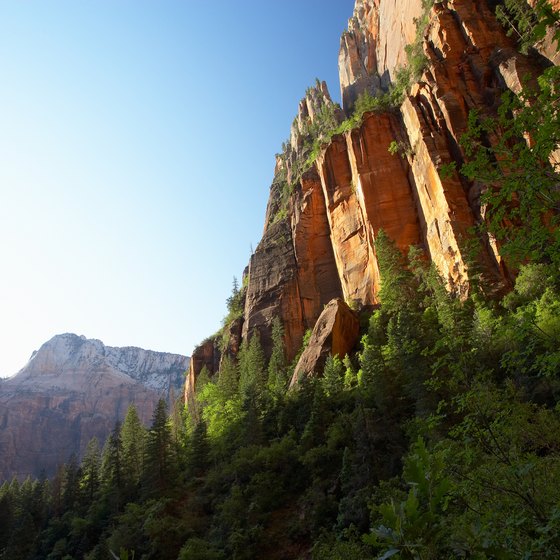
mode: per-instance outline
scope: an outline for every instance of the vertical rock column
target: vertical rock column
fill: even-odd
[[[450,160],[444,158],[448,154],[445,139],[439,131],[433,128],[427,120],[417,99],[410,97],[403,104],[401,110],[410,141],[412,152],[412,171],[426,243],[431,258],[451,289],[468,290],[467,268],[460,244],[469,238],[468,230],[475,222],[461,183],[456,175],[444,179],[439,175],[438,166]]]
[[[331,233],[331,239],[344,299],[348,301],[355,301],[363,305],[375,304],[374,287],[378,278],[377,264],[368,239],[370,233],[356,194],[357,187],[350,163],[346,135],[334,136],[331,143],[318,158],[316,163],[320,177],[326,204],[326,211]]]
[[[347,136],[349,156],[354,183],[356,187],[356,195],[369,231],[368,239],[369,251],[374,252],[373,242],[380,228],[393,240],[401,251],[406,252],[411,245],[421,244],[421,237],[416,208],[408,176],[409,167],[403,154],[390,155],[388,148],[392,141],[397,140],[401,146],[405,143],[399,119],[393,113],[371,113],[365,117],[361,127],[353,131]],[[376,295],[378,290],[378,283],[376,280],[374,288]]]
[[[250,259],[242,338],[246,340],[258,331],[265,354],[270,355],[272,345],[271,336],[271,325],[274,317],[279,317],[284,327],[284,337],[288,355],[295,353],[301,344],[304,330],[297,274],[297,267],[292,239],[292,233],[289,220],[285,218],[277,222],[268,225],[261,241]]]
[[[342,296],[342,289],[337,269],[331,241],[331,234],[328,221],[321,182],[316,170],[313,168],[304,174],[298,187],[295,191],[293,199],[292,224],[292,233],[297,269],[297,280],[305,329],[312,329],[326,304],[333,299]]]

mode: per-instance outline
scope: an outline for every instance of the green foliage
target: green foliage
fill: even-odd
[[[373,95],[368,91],[361,93],[358,97],[354,105],[352,115],[327,134],[326,137],[330,141],[334,135],[341,134],[357,128],[362,125],[364,117],[367,113],[374,112],[380,112],[394,109],[398,104],[392,89],[390,92],[385,94]],[[315,153],[311,152],[313,156],[308,159],[309,164],[311,165],[320,151],[320,146]]]
[[[131,404],[128,409],[122,426],[120,435],[122,442],[124,478],[129,489],[132,493],[137,488],[140,483],[144,465],[144,460],[146,448],[146,439],[147,435],[144,427],[141,423],[135,406]]]
[[[266,387],[267,375],[266,360],[260,342],[260,337],[258,332],[254,332],[250,337],[248,341],[243,341],[239,354],[239,368],[240,372],[239,383],[239,391],[244,397],[254,392],[260,394],[264,387]]]
[[[288,376],[288,370],[285,357],[284,348],[284,330],[281,322],[279,318],[275,317],[272,323],[272,329],[271,334],[273,347],[268,366],[268,388],[271,394],[277,399],[281,397],[285,392],[289,381]]]
[[[0,485],[0,558],[106,559],[115,551],[143,560],[253,558],[398,558],[423,559],[462,558],[507,560],[521,558],[554,559],[560,557],[560,297],[556,265],[545,261],[522,265],[514,291],[499,302],[477,294],[462,300],[447,291],[434,269],[428,266],[418,248],[404,256],[384,233],[378,231],[376,249],[382,281],[380,290],[381,306],[373,311],[358,355],[327,359],[322,377],[304,379],[296,392],[283,390],[294,369],[283,361],[281,322],[273,322],[273,353],[267,363],[257,333],[244,342],[237,359],[228,356],[211,379],[204,372],[197,383],[198,421],[188,418],[182,468],[177,468],[177,448],[163,401],[157,406],[140,462],[132,465],[144,433],[133,410],[128,413],[122,428],[117,427],[105,445],[99,482],[99,454],[93,442],[82,462],[70,461],[50,483],[30,480]]]
[[[161,398],[157,404],[153,414],[152,423],[147,435],[145,459],[145,466],[143,470],[143,492],[146,497],[158,497],[164,495],[169,489],[173,478],[176,474],[176,460],[175,449],[172,444],[171,427],[167,415],[167,403]]]
[[[344,383],[344,368],[341,359],[337,356],[328,355],[324,369],[323,376],[321,380],[323,390],[326,396],[334,396],[342,390]]]
[[[233,277],[232,292],[226,301],[228,312],[227,320],[223,321],[227,324],[234,318],[240,317],[243,312],[244,303],[244,299],[243,290],[239,288],[239,284],[237,278]]]
[[[97,438],[93,438],[88,444],[81,466],[80,491],[84,497],[88,502],[92,502],[97,495],[100,488],[101,470],[101,459],[99,443]]]
[[[359,542],[338,541],[332,538],[326,537],[314,545],[312,559],[315,560],[363,560],[371,556],[365,546]]]
[[[374,514],[378,512],[382,524],[376,527],[369,536],[364,538],[365,542],[382,549],[383,553],[382,558],[389,558],[397,554],[401,558],[410,560],[436,558],[442,557],[448,547],[448,531],[441,522],[448,506],[451,482],[444,474],[444,463],[441,456],[429,453],[423,440],[419,438],[416,442],[406,460],[403,472],[403,476],[410,488],[406,499],[399,502],[384,503],[374,508]]]
[[[221,551],[213,549],[211,543],[199,538],[194,537],[189,539],[181,549],[178,560],[223,560],[225,557]]]
[[[399,155],[403,158],[407,158],[406,157],[413,154],[410,146],[408,143],[401,141],[397,141],[393,140],[390,144],[388,148],[388,152],[392,155]]]
[[[202,476],[206,472],[209,465],[210,446],[209,445],[207,427],[205,421],[201,420],[196,424],[191,442],[189,462],[189,469],[192,475],[196,477]],[[217,431],[215,427],[213,429]]]
[[[101,470],[102,482],[108,497],[110,497],[111,506],[114,511],[118,511],[122,505],[122,493],[124,484],[123,471],[123,457],[122,440],[120,430],[120,425],[118,422],[106,442],[103,450]]]
[[[497,6],[495,11],[497,19],[507,30],[508,36],[516,36],[522,52],[526,53],[536,42],[544,38],[547,28],[555,26],[559,20],[559,16],[552,8],[547,0],[538,0],[532,8],[523,0],[504,0],[501,4]],[[560,32],[557,32],[555,37],[557,42],[560,38]]]
[[[393,241],[387,236],[383,230],[379,230],[376,238],[375,245],[376,254],[380,273],[382,279],[379,292],[379,296],[384,305],[385,309],[396,310],[404,308],[408,306],[410,302],[414,302],[417,289],[417,284],[411,272],[407,269],[405,256],[397,249]]]
[[[216,384],[209,382],[197,396],[198,401],[203,405],[202,417],[207,426],[208,434],[217,441],[229,435],[229,428],[241,420],[244,414],[242,407],[242,398],[235,393],[228,396],[229,390]]]
[[[469,179],[479,181],[487,187],[480,200],[486,207],[486,220],[484,226],[500,244],[500,250],[510,265],[514,268],[527,261],[552,263],[558,270],[560,250],[559,212],[560,208],[559,173],[558,165],[552,166],[549,160],[550,155],[560,144],[560,116],[557,109],[558,92],[560,87],[560,68],[553,67],[546,70],[538,80],[538,91],[527,85],[518,97],[508,93],[504,94],[497,118],[484,118],[474,112],[469,115],[469,130],[462,140],[469,160],[460,171]],[[501,131],[498,137],[493,133],[497,130]]]
[[[224,355],[221,361],[217,384],[218,389],[225,400],[232,398],[236,395],[238,388],[239,371],[235,362],[231,357]]]
[[[393,140],[390,144],[388,148],[388,152],[392,155],[396,155],[400,150],[397,141]]]

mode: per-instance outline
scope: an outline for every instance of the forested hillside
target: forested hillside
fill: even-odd
[[[379,249],[384,276],[382,308],[362,320],[364,335],[357,356],[328,359],[323,377],[305,382],[297,390],[287,393],[278,378],[288,380],[290,369],[277,352],[267,365],[256,338],[241,351],[238,368],[229,362],[215,382],[199,378],[197,422],[178,408],[168,418],[162,401],[147,432],[140,425],[133,407],[108,441],[102,454],[94,440],[80,466],[74,460],[62,468],[54,479],[5,483],[0,490],[0,544],[3,558],[18,559],[109,558],[110,550],[122,558],[178,559],[273,558],[361,559],[366,558],[557,558],[560,554],[560,496],[557,482],[560,471],[559,363],[560,299],[557,268],[547,262],[522,265],[514,291],[498,302],[478,292],[463,302],[451,296],[415,253],[406,268],[399,254],[383,236]]]

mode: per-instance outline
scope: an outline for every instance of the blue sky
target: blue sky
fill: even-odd
[[[193,0],[0,1],[0,338],[0,376],[11,375],[24,366],[32,351],[56,334],[72,331],[114,346],[129,345],[189,355],[196,344],[219,328],[234,275],[240,278],[252,249],[260,240],[275,154],[280,150],[305,89],[318,77],[327,81],[333,98],[340,99],[337,65],[339,37],[352,13],[354,0],[285,0],[278,2],[247,0]]]

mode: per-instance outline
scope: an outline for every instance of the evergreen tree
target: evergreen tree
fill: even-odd
[[[121,436],[120,423],[117,422],[104,447],[102,457],[101,476],[105,494],[114,511],[119,511],[122,507],[124,481],[123,464],[123,449]]]
[[[413,303],[417,301],[418,297],[417,291],[418,285],[412,273],[407,267],[406,258],[395,245],[394,241],[389,238],[383,230],[379,230],[376,238],[375,245],[376,254],[380,273],[380,285],[379,296],[384,312],[389,312],[409,307]]]
[[[284,330],[281,322],[279,318],[275,317],[272,322],[272,330],[271,334],[272,340],[272,351],[268,366],[268,387],[272,395],[277,398],[283,395],[286,391],[288,380],[286,360],[284,350]]]
[[[152,424],[148,432],[146,448],[144,476],[144,492],[146,496],[162,496],[169,487],[174,475],[176,474],[176,467],[174,449],[172,443],[171,427],[167,417],[167,406],[164,399],[160,399],[157,404],[153,415]]]
[[[175,391],[171,390],[170,395],[172,406],[170,418],[171,434],[172,443],[176,460],[177,466],[183,472],[187,465],[187,461],[188,431],[188,416],[182,394],[177,397],[173,396]]]
[[[228,315],[224,318],[223,322],[224,326],[228,325],[235,319],[241,316],[243,312],[244,296],[244,289],[240,289],[238,281],[234,275],[232,286],[232,291],[231,295],[227,298],[226,303],[228,311]]]
[[[130,491],[138,487],[142,476],[145,452],[146,448],[146,431],[144,427],[141,423],[135,405],[131,404],[127,411],[120,433],[122,444],[122,456],[123,473],[125,484]]]
[[[259,400],[266,386],[266,360],[260,342],[260,338],[258,332],[253,332],[248,342],[243,340],[239,354],[239,367],[240,371],[239,386],[239,391],[242,396],[251,393]]]
[[[62,504],[65,511],[72,511],[77,504],[79,496],[79,491],[80,487],[79,485],[81,473],[76,455],[72,454],[68,463],[64,466],[62,488]]]
[[[101,454],[98,440],[94,437],[89,441],[81,466],[80,490],[82,499],[86,504],[90,504],[97,496],[98,491],[100,487],[101,475]]]
[[[3,551],[7,548],[12,530],[15,502],[9,483],[6,480],[0,487],[0,558],[4,557]]]
[[[343,389],[344,379],[344,368],[341,359],[337,356],[328,355],[324,368],[323,376],[321,382],[324,392],[327,397],[331,397],[336,395]]]
[[[36,526],[33,516],[33,482],[29,476],[19,487],[15,499],[15,503],[14,514],[12,522],[12,529],[9,541],[9,557],[19,560],[25,560],[31,556],[36,544],[35,542],[36,536],[40,527]]]
[[[224,400],[228,400],[232,398],[237,394],[239,378],[239,371],[234,361],[231,357],[224,355],[222,358],[218,377],[217,386],[221,395]]]
[[[193,477],[200,477],[205,474],[209,465],[209,456],[210,448],[207,435],[206,423],[201,419],[196,425],[191,439],[191,443],[189,455],[189,470]]]

